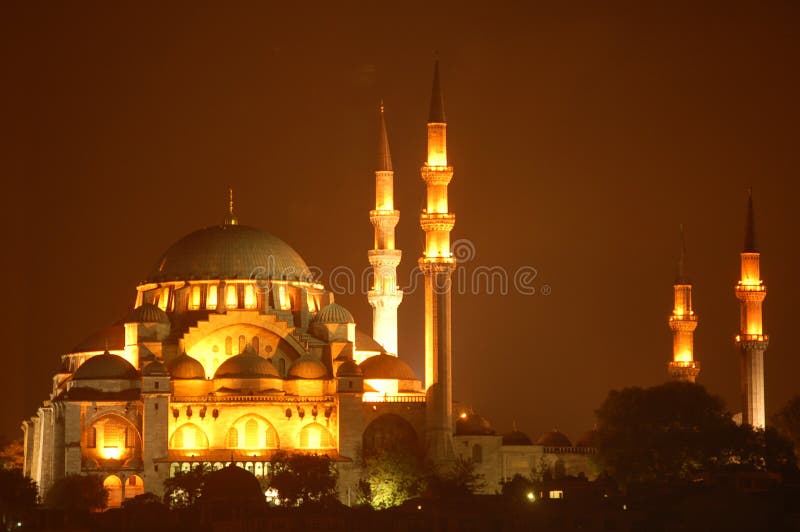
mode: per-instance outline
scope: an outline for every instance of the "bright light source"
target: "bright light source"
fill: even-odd
[[[119,459],[121,453],[119,447],[104,447],[103,452],[103,456],[108,459]]]
[[[526,495],[527,499],[532,502],[535,500],[535,496],[533,492],[531,491],[529,491]]]
[[[467,414],[466,412],[462,412],[460,415],[461,420],[462,419],[466,419],[467,418]]]

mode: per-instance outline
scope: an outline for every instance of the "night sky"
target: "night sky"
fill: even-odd
[[[535,267],[537,295],[455,294],[453,301],[454,397],[486,416],[500,433],[516,425],[534,437],[556,426],[574,439],[595,423],[593,413],[611,388],[664,383],[673,345],[668,327],[680,223],[686,226],[689,271],[699,320],[694,354],[703,366],[699,381],[739,411],[739,358],[734,342],[739,313],[735,293],[748,187],[753,186],[763,278],[769,290],[765,304],[767,412],[769,416],[797,392],[800,367],[795,339],[800,263],[797,244],[800,104],[800,6],[776,0],[738,8],[731,2],[652,8],[554,6],[441,5],[343,7],[338,2],[283,12],[263,2],[226,7],[101,3],[22,3],[3,7],[4,116],[5,249],[4,350],[2,434],[17,436],[19,425],[47,395],[61,355],[96,330],[118,320],[133,306],[135,287],[171,243],[195,229],[223,221],[227,185],[234,187],[239,221],[278,235],[327,274],[338,266],[365,269],[373,235],[367,212],[373,207],[378,102],[384,98],[395,171],[395,202],[401,213],[397,246],[405,252],[398,276],[406,280],[425,241],[417,219],[425,194],[418,170],[425,158],[425,128],[434,57],[440,58],[454,178],[450,186],[450,209],[458,215],[452,239],[470,239],[477,253],[465,271],[478,266]],[[423,376],[423,298],[420,290],[406,296],[399,310],[401,355]],[[371,331],[371,311],[364,294],[337,295],[365,331]]]

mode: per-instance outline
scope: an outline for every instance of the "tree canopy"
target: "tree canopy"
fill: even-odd
[[[179,471],[173,476],[164,480],[163,484],[164,488],[163,500],[171,509],[188,508],[194,507],[202,492],[203,484],[209,469],[199,465],[188,471]]]
[[[598,418],[597,454],[595,458],[600,466],[621,482],[668,482],[673,480],[690,478],[696,473],[736,467],[756,470],[779,469],[794,460],[791,448],[773,430],[755,431],[751,426],[737,426],[720,398],[710,394],[700,385],[683,382],[672,382],[649,388],[628,388],[611,392],[596,413]]]
[[[48,492],[46,501],[48,506],[64,511],[68,516],[88,513],[92,511],[104,509],[108,503],[108,493],[103,484],[103,480],[97,475],[79,475],[75,474],[64,477],[55,482]]]
[[[278,491],[280,499],[290,506],[312,503],[330,504],[336,501],[336,493],[337,473],[332,461],[326,455],[316,455],[279,453],[274,457],[273,462],[274,473],[270,482],[270,487]]]

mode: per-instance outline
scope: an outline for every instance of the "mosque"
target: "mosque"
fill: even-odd
[[[454,410],[452,394],[451,275],[457,264],[450,251],[450,234],[456,219],[448,204],[448,187],[454,172],[447,159],[446,122],[437,63],[427,126],[428,154],[421,171],[428,201],[418,220],[427,240],[418,264],[425,277],[425,373],[423,382],[398,353],[397,314],[404,295],[398,288],[396,269],[403,255],[395,246],[395,230],[400,214],[393,205],[393,172],[384,112],[381,104],[374,210],[369,211],[375,238],[367,257],[374,271],[374,285],[367,295],[373,311],[372,335],[357,327],[351,312],[335,302],[333,294],[313,279],[305,260],[288,244],[267,232],[238,223],[231,197],[224,223],[197,230],[173,243],[138,286],[131,312],[63,355],[60,371],[54,375],[50,396],[24,424],[24,472],[39,484],[42,497],[57,480],[69,474],[99,474],[110,492],[110,507],[144,492],[162,493],[164,479],[201,464],[217,471],[233,463],[262,478],[271,475],[271,459],[279,450],[326,455],[337,465],[340,497],[345,503],[363,473],[361,458],[391,446],[420,450],[434,464],[448,464],[458,457],[471,459],[486,481],[486,493],[495,493],[503,480],[544,467],[559,475],[596,476],[589,459],[594,452],[591,430],[574,443],[555,429],[534,440],[518,431],[498,435],[486,419],[466,408]],[[750,369],[747,391],[755,406],[748,420],[757,422],[763,411],[763,352],[767,342],[760,329],[760,305],[765,292],[758,276],[758,256],[753,244],[743,255],[743,279],[737,290],[743,305],[742,364]],[[675,356],[668,369],[673,377],[693,380],[700,369],[692,354],[691,335],[697,323],[691,304],[691,285],[681,273],[675,285],[676,301],[670,323],[675,333]]]

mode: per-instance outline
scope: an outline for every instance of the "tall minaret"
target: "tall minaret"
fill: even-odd
[[[453,176],[453,168],[447,163],[446,126],[437,60],[435,65],[431,104],[427,126],[428,149],[427,160],[421,170],[421,175],[427,187],[427,206],[420,215],[420,223],[426,237],[425,253],[419,260],[419,266],[425,277],[425,378],[427,394],[426,407],[426,444],[428,457],[436,463],[448,463],[454,458],[453,440],[451,358],[451,275],[457,264],[450,251],[450,234],[455,222],[455,215],[448,211],[447,187]]]
[[[748,199],[744,247],[741,257],[741,278],[736,287],[736,296],[740,302],[740,333],[735,337],[740,350],[741,369],[742,421],[756,428],[765,428],[765,420],[764,353],[768,345],[768,337],[762,331],[762,304],[766,296],[766,288],[760,277],[760,255],[756,246],[753,200],[751,190]]]
[[[370,211],[370,220],[374,228],[374,248],[368,252],[368,259],[373,268],[374,278],[374,285],[368,294],[368,300],[373,309],[373,338],[385,348],[388,353],[398,355],[397,318],[397,309],[403,298],[403,293],[397,286],[397,267],[401,260],[402,251],[395,249],[395,228],[399,220],[399,211],[394,209],[393,200],[393,169],[386,128],[383,102],[380,103],[380,122],[377,164],[375,172],[376,186],[376,202],[375,209]]]
[[[680,229],[681,246],[674,289],[674,304],[672,313],[669,318],[669,326],[673,333],[673,358],[668,365],[668,373],[671,378],[683,381],[694,382],[700,371],[699,363],[693,358],[693,334],[698,324],[697,315],[693,312],[692,299],[692,284],[685,273],[685,237],[682,225]]]

